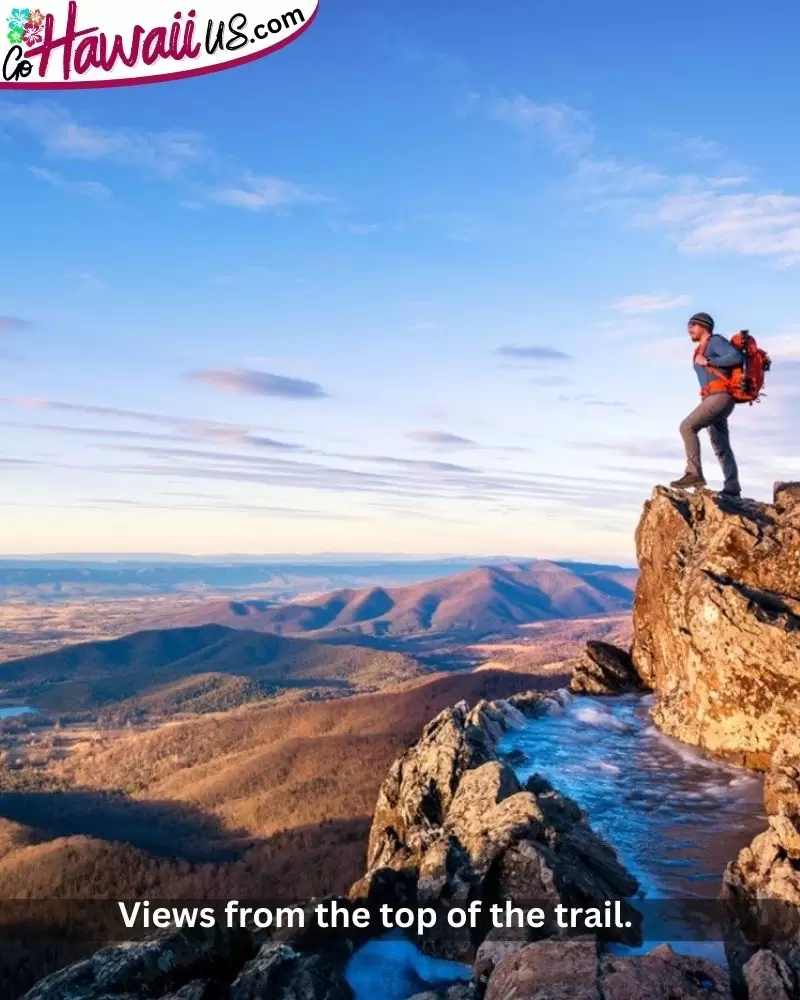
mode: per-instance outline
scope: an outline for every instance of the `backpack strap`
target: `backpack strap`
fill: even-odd
[[[701,388],[701,396],[706,397],[712,394],[723,392],[730,392],[732,384],[731,379],[718,369],[708,364],[706,368],[717,377]]]

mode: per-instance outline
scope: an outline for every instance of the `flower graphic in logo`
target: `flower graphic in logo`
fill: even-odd
[[[31,47],[42,43],[44,35],[41,27],[28,24],[25,29],[24,34],[24,44]]]
[[[14,8],[11,12],[11,16],[7,19],[8,21],[10,32],[19,31],[23,32],[29,21],[31,12],[28,8]]]
[[[43,43],[43,27],[47,15],[39,9],[31,10],[27,8],[14,8],[11,12],[11,16],[7,18],[9,29],[7,37],[12,45],[24,44],[30,47]]]

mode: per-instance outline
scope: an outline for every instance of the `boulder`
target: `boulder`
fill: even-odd
[[[593,939],[550,939],[528,945],[516,951],[497,964],[489,979],[484,1000],[587,1000],[602,1000],[598,985],[597,964],[597,946]]]
[[[677,955],[669,946],[664,945],[643,956],[627,958],[606,955],[601,964],[599,983],[603,1000],[693,1000],[731,1000],[732,996],[727,972],[707,959]]]
[[[625,957],[599,954],[595,940],[590,938],[553,938],[516,949],[496,963],[490,972],[484,1000],[619,1000],[732,1000],[729,980],[724,970],[706,959],[678,955],[668,946],[662,946],[643,956]]]
[[[248,934],[226,932],[219,928],[205,930],[198,928],[161,934],[141,941],[121,943],[100,950],[90,959],[75,964],[44,979],[26,994],[24,1000],[98,1000],[107,995],[132,995],[159,998],[168,996],[186,984],[214,978],[238,967],[252,955],[252,944]]]
[[[508,703],[523,714],[533,713],[542,697],[541,693],[533,691],[529,691],[519,694],[513,695],[508,699]]]
[[[597,641],[589,641],[575,668],[570,684],[570,690],[576,694],[599,695],[616,695],[644,690],[644,686],[634,666],[630,652],[608,643]]]
[[[265,944],[254,959],[246,964],[229,989],[230,1000],[263,1000],[268,997],[272,1000],[339,1000],[352,994],[343,977],[343,969],[331,963],[326,957],[316,954],[300,954],[285,944]]]
[[[743,973],[747,988],[748,1000],[793,1000],[798,994],[798,984],[790,968],[779,956],[767,949],[762,949],[755,954],[744,967]]]
[[[497,940],[487,938],[478,949],[473,967],[473,980],[480,989],[484,989],[496,966],[504,960],[519,951],[526,946],[525,942]]]
[[[774,505],[733,500],[705,491],[692,495],[657,487],[646,505],[636,535],[640,575],[635,596],[633,659],[637,673],[658,695],[653,717],[663,732],[745,765],[766,769],[779,740],[793,729],[800,712],[800,506],[794,500],[799,488],[796,484],[779,489]]]

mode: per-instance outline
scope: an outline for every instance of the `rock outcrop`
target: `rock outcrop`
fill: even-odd
[[[393,871],[402,895],[407,899],[409,876],[414,884],[412,894],[419,905],[445,909],[449,904],[483,900],[485,910],[494,903],[602,906],[605,900],[624,899],[636,893],[638,883],[621,865],[614,850],[592,830],[577,805],[536,775],[522,788],[513,770],[497,757],[497,740],[506,727],[519,724],[517,711],[505,703],[481,703],[471,710],[463,703],[438,715],[426,728],[420,740],[395,763],[380,792],[370,837],[367,874],[351,889],[351,898],[376,902],[383,899]],[[447,935],[445,940],[428,939],[428,945],[453,957],[469,957],[487,930],[479,928],[476,934]]]
[[[792,730],[800,716],[800,484],[777,486],[773,505],[733,500],[706,491],[691,495],[658,487],[646,505],[636,536],[640,575],[635,598],[633,660],[641,679],[659,696],[654,715],[657,725],[667,734],[743,764],[766,769],[781,737]]]
[[[762,949],[755,954],[744,967],[743,972],[747,992],[748,1000],[794,1000],[798,995],[798,987],[796,978],[787,964],[773,952],[767,949]]]
[[[707,960],[676,955],[668,946],[659,947],[647,955],[628,958],[599,954],[594,939],[553,939],[537,942],[517,949],[498,963],[489,977],[484,1000],[622,1000],[732,1000],[728,977],[722,969]]]
[[[98,1000],[102,998],[155,997],[167,1000],[205,1000],[210,979],[220,976],[235,977],[236,971],[255,953],[250,935],[226,933],[216,928],[209,930],[177,931],[138,942],[124,943],[102,949],[89,959],[75,964],[45,979],[26,994],[25,1000]]]
[[[727,943],[729,963],[736,983],[748,982],[751,994],[770,996],[767,985],[773,981],[774,997],[780,997],[779,983],[788,983],[786,991],[790,997],[800,994],[800,735],[784,737],[774,755],[772,765],[765,782],[765,804],[769,822],[769,828],[753,840],[726,869],[723,884],[723,897],[730,915],[731,926]]]
[[[608,643],[593,640],[588,642],[575,668],[570,684],[570,690],[576,694],[599,695],[616,695],[642,691],[646,688],[635,668],[630,652]]]

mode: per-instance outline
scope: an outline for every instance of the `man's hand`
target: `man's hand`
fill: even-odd
[[[707,358],[702,354],[695,357],[695,363],[703,367],[708,367],[709,363]]]

